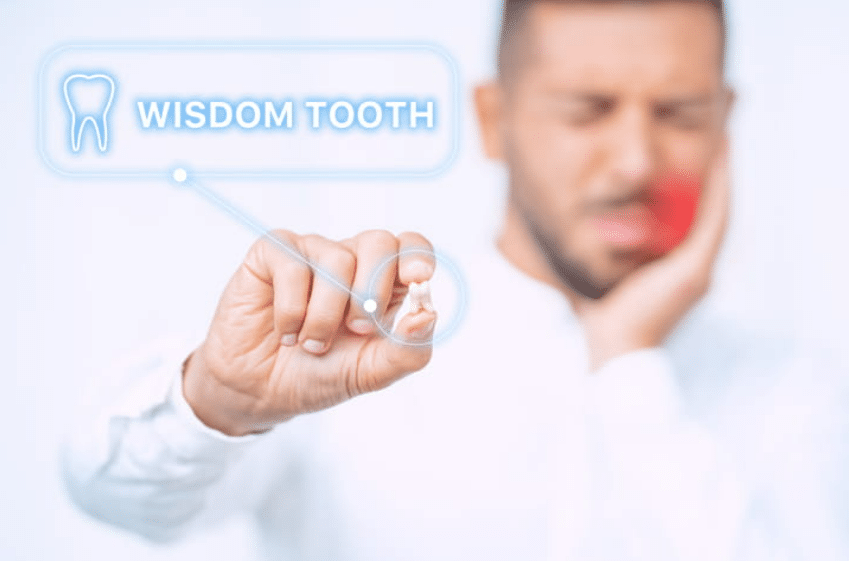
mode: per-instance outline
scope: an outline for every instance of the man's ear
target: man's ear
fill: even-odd
[[[485,154],[489,159],[504,160],[504,139],[503,135],[504,117],[504,108],[503,89],[497,81],[493,80],[479,85],[475,89],[475,103],[480,133]]]

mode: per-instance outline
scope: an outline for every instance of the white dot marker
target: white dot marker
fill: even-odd
[[[187,177],[187,173],[185,169],[181,168],[176,168],[173,173],[173,179],[177,182],[181,183],[186,181]]]
[[[374,299],[369,299],[363,302],[363,306],[364,310],[368,313],[374,313],[377,309],[377,303]]]

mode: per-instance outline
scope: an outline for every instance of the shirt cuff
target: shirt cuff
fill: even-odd
[[[652,347],[638,350],[615,357],[603,365],[590,376],[591,393],[608,422],[630,427],[635,429],[641,426],[659,427],[668,426],[680,418],[683,407],[679,387],[675,377],[673,364],[666,350],[660,347]]]
[[[167,434],[170,442],[187,455],[209,452],[226,451],[230,449],[239,450],[262,437],[264,434],[250,434],[242,436],[231,436],[210,427],[203,423],[197,416],[185,398],[183,391],[183,384],[182,367],[172,381],[164,408],[157,416],[158,427],[163,434]]]

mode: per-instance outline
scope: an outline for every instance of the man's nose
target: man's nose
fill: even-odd
[[[638,109],[633,108],[622,110],[611,131],[610,146],[611,169],[615,182],[635,187],[646,185],[653,178],[657,165],[657,151],[650,117]]]

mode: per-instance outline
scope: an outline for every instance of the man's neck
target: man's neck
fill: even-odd
[[[564,295],[570,302],[573,308],[577,306],[579,297],[561,282],[553,272],[549,264],[529,229],[525,221],[512,203],[508,203],[507,209],[501,231],[496,242],[497,248],[507,261],[523,273],[536,280],[554,288]]]

